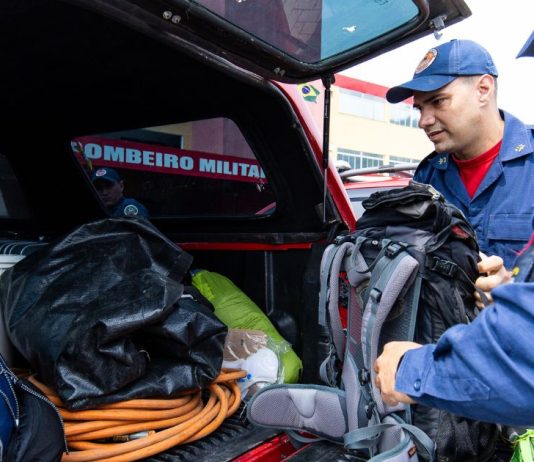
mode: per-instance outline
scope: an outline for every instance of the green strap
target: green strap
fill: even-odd
[[[530,429],[523,433],[522,435],[518,436],[514,443],[515,445],[515,449],[512,457],[510,462],[534,462],[534,429]]]

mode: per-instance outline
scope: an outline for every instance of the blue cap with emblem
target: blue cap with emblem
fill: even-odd
[[[534,57],[534,30],[520,51],[517,56],[518,57],[516,58],[529,56]]]
[[[111,168],[106,167],[104,168],[99,168],[95,170],[92,174],[91,179],[92,183],[98,180],[104,180],[113,183],[118,183],[121,179],[121,178],[117,171]]]
[[[488,51],[480,45],[470,40],[459,40],[455,39],[429,50],[418,65],[415,70],[412,80],[389,89],[386,95],[387,100],[391,103],[398,103],[412,96],[414,91],[421,91],[425,92],[434,91],[448,84],[460,76],[478,75],[489,74],[497,78],[498,71]]]

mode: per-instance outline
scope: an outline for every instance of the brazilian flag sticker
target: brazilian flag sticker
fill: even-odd
[[[310,84],[300,84],[298,87],[304,99],[305,100],[309,102],[316,102],[317,99],[320,94],[320,91]]]

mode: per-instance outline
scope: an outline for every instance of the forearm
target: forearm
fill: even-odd
[[[471,418],[514,425],[530,425],[534,423],[534,358],[532,353],[534,346],[534,283],[508,285],[494,290],[495,304],[489,307],[470,325],[455,326],[447,331],[436,345],[429,345],[406,352],[397,370],[395,390],[406,394],[423,404],[444,409]]]

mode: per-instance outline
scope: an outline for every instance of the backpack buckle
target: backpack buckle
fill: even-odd
[[[366,369],[359,369],[358,372],[358,378],[360,385],[364,386],[368,384],[370,381],[370,374],[368,370]]]
[[[447,276],[452,277],[457,273],[458,265],[453,262],[439,258],[439,257],[434,256],[431,263],[430,268],[433,271],[435,271]]]
[[[372,418],[374,410],[375,410],[376,406],[377,406],[375,401],[371,401],[368,405],[365,406],[365,410],[367,419],[369,420]]]
[[[378,304],[379,303],[381,299],[382,293],[380,290],[375,287],[373,287],[369,293],[369,298],[371,298],[373,302]]]
[[[401,251],[405,249],[405,248],[402,244],[395,242],[390,242],[385,249],[385,254],[388,258],[392,259],[396,257]]]
[[[344,234],[346,235],[338,235],[338,236],[334,238],[333,243],[336,245],[340,245],[347,242],[352,242],[354,238],[353,236],[349,234]]]

